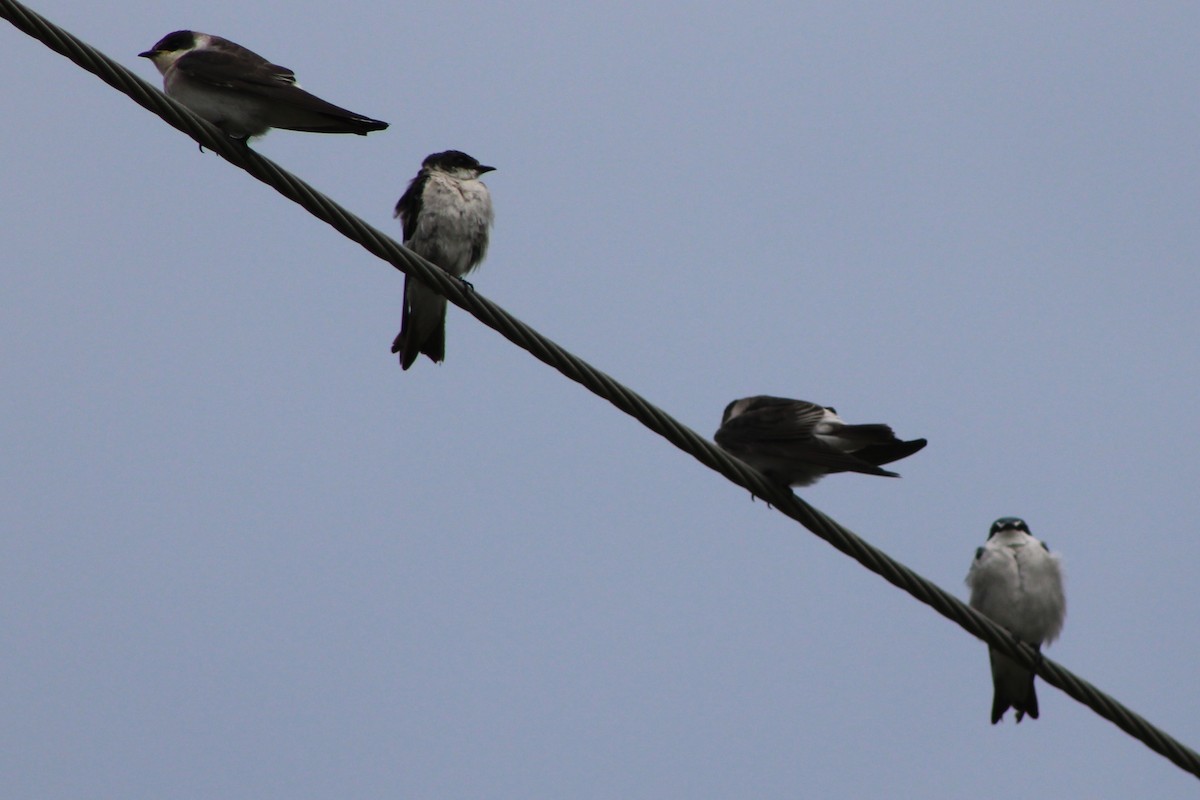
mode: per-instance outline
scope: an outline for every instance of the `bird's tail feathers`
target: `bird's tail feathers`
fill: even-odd
[[[846,442],[849,447],[888,443],[897,440],[891,427],[885,424],[876,423],[874,424],[850,424],[837,427],[835,434],[838,439]]]
[[[927,444],[927,440],[922,438],[908,441],[895,441],[888,443],[870,445],[854,452],[854,456],[868,463],[878,466],[903,459],[923,449]]]
[[[436,363],[444,360],[445,338],[445,321],[447,300],[417,280],[406,278],[401,330],[392,344],[392,353],[399,353],[401,368],[407,371],[421,354],[425,354]]]
[[[1006,710],[1012,708],[1015,712],[1015,720],[1018,724],[1026,715],[1036,720],[1039,715],[1038,703],[1034,684],[1035,676],[1034,672],[1025,668],[1006,656],[989,648],[989,655],[992,668],[994,691],[991,724],[999,722]]]

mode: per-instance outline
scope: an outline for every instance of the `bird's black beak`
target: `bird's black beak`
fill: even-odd
[[[138,57],[153,58],[158,51],[150,50],[151,51],[146,51],[138,54]]]
[[[496,169],[495,167],[483,165],[480,165],[477,169],[480,174],[488,172],[495,171]]]

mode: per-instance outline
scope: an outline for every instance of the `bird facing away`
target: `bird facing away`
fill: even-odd
[[[1039,650],[1042,643],[1050,643],[1059,635],[1065,618],[1066,606],[1059,555],[1050,552],[1045,544],[1032,536],[1026,523],[1019,518],[1003,517],[992,524],[986,544],[978,549],[966,579],[971,591],[969,605],[1011,632],[1015,637]],[[989,652],[994,689],[991,723],[996,724],[1010,707],[1015,709],[1017,723],[1026,715],[1037,720],[1039,713],[1034,684],[1034,673],[990,647]]]
[[[149,59],[164,77],[164,92],[200,116],[216,125],[233,138],[242,139],[262,135],[272,128],[321,133],[350,133],[362,135],[387,128],[387,123],[360,115],[327,102],[301,89],[292,70],[272,63],[242,46],[217,36],[182,29],[169,34],[139,56]]]
[[[401,219],[405,246],[460,279],[478,265],[486,256],[493,217],[493,209],[488,187],[478,179],[481,175],[495,169],[460,151],[450,150],[426,156],[421,168],[397,203],[394,215]],[[399,356],[402,369],[407,370],[422,352],[436,363],[444,359],[447,299],[410,275],[406,275],[401,329],[390,349]]]
[[[754,396],[733,401],[725,409],[720,427],[714,437],[717,444],[727,452],[762,472],[773,481],[790,486],[808,486],[830,473],[851,472],[899,478],[897,474],[879,467],[912,455],[927,445],[925,438],[906,441],[899,440],[887,424],[849,425],[839,418],[832,407],[824,407],[810,402],[767,396]]]

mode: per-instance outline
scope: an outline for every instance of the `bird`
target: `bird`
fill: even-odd
[[[723,413],[721,426],[714,435],[715,442],[727,452],[762,472],[771,480],[789,486],[808,486],[830,473],[851,472],[890,477],[900,477],[897,473],[885,470],[881,466],[912,455],[926,446],[927,439],[899,440],[890,426],[883,424],[847,425],[837,414],[834,408],[800,400],[760,395],[736,400],[728,404]]]
[[[1057,638],[1063,626],[1066,608],[1060,557],[1032,535],[1025,521],[1016,517],[1001,517],[991,525],[986,544],[977,550],[966,579],[970,592],[969,605],[1009,631],[1013,636],[1040,651],[1040,646]],[[988,648],[994,688],[991,722],[997,724],[1009,708],[1014,709],[1017,724],[1027,715],[1037,720],[1039,712],[1034,683],[1034,672],[994,649]]]
[[[221,37],[189,30],[180,30],[166,35],[150,49],[137,55],[150,60],[162,75],[166,93],[234,138],[243,140],[262,135],[272,128],[321,133],[350,133],[362,135],[387,128],[388,123],[361,115],[327,102],[301,89],[292,70],[272,63],[248,49]]]
[[[394,216],[401,220],[405,246],[460,279],[480,264],[487,252],[490,228],[495,217],[488,187],[479,180],[480,176],[496,169],[457,149],[430,154],[395,205]],[[401,329],[390,350],[398,355],[403,370],[409,369],[422,352],[436,363],[444,360],[447,299],[411,275],[406,274]]]

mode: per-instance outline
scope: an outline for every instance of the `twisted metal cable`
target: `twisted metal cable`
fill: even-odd
[[[761,473],[732,457],[622,384],[565,350],[428,261],[405,248],[241,142],[231,138],[107,56],[13,0],[0,0],[0,17],[98,77],[209,149],[273,188],[395,268],[417,277],[515,344],[632,417],[694,458],[764,500],[840,551],[1022,665],[1191,774],[1200,777],[1200,755],[1072,672],[1049,659],[946,591],[873,546],[804,501],[788,489],[768,481]]]

